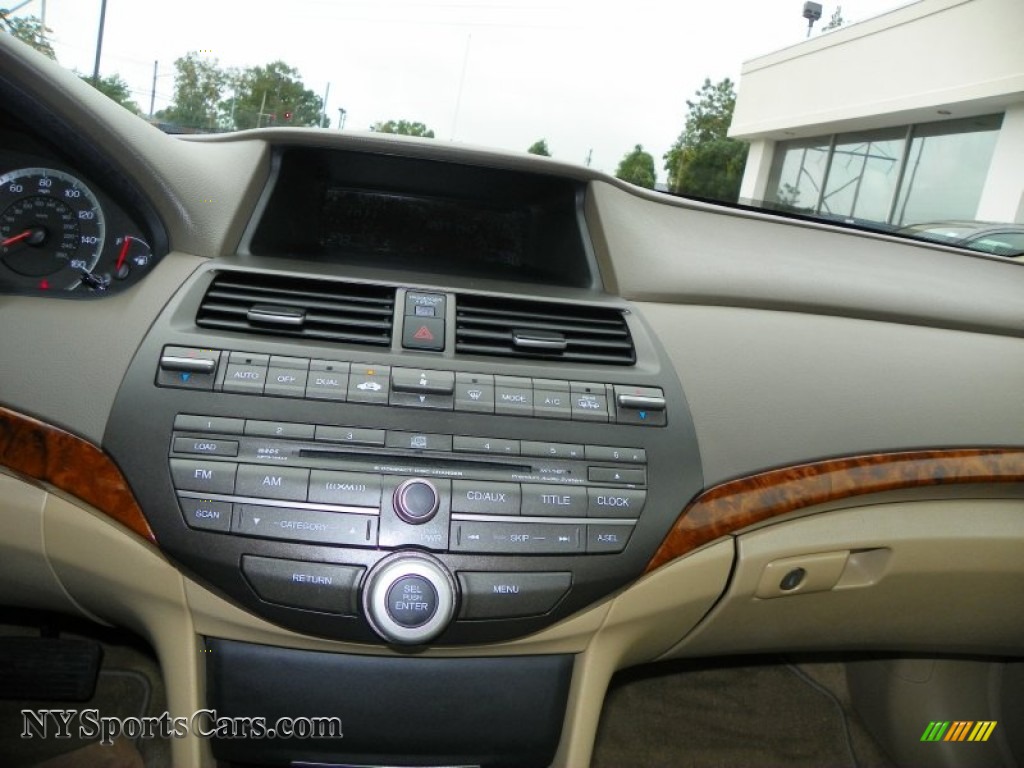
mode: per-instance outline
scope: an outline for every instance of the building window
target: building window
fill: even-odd
[[[822,137],[780,143],[777,148],[766,196],[769,206],[819,215],[831,215],[900,225],[936,219],[974,219],[1002,120],[1002,114],[982,117]]]

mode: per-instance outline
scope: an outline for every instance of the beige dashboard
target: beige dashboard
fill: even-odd
[[[382,644],[344,642],[288,630],[254,614],[184,572],[146,535],[148,509],[115,519],[104,494],[91,495],[82,478],[24,458],[33,447],[17,439],[28,420],[102,450],[118,389],[152,325],[181,288],[212,264],[232,260],[268,179],[276,145],[358,152],[548,175],[583,185],[585,222],[606,296],[628,304],[651,334],[684,391],[698,446],[703,488],[696,498],[678,498],[671,514],[679,518],[643,574],[605,598],[538,632],[504,642],[420,648],[419,656],[442,658],[570,654],[574,662],[569,697],[554,765],[587,765],[607,683],[618,669],[664,659],[782,651],[887,652],[1012,658],[1024,653],[1024,398],[1024,269],[1018,264],[950,249],[658,196],[586,169],[530,157],[435,143],[319,130],[271,130],[188,140],[169,137],[122,111],[69,73],[0,37],[1,86],[34,93],[42,105],[73,126],[148,199],[166,228],[170,249],[145,280],[121,295],[86,301],[0,296],[0,405],[6,414],[0,434],[0,604],[58,611],[125,628],[149,640],[161,663],[171,712],[193,712],[207,702],[203,637],[358,655],[402,655]],[[192,737],[172,743],[175,765],[213,765],[208,742]],[[464,290],[471,281],[406,270],[383,278],[436,289]],[[371,268],[331,264],[299,264],[302,273],[364,280],[382,276]],[[806,573],[799,588],[781,590],[779,580],[797,568]],[[525,289],[513,283],[485,286],[509,294]],[[539,295],[578,295],[541,286]]]

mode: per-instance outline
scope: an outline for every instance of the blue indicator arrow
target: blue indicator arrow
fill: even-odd
[[[190,381],[191,373],[183,372],[180,374],[180,378],[182,382],[186,382]]]
[[[638,413],[639,417],[641,420],[645,420],[647,417],[647,412],[645,411],[639,411]]]

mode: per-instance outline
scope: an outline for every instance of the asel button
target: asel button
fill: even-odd
[[[646,500],[646,492],[642,490],[627,490],[596,488],[588,488],[588,517],[618,518],[635,518],[639,516]]]
[[[357,615],[357,587],[363,571],[362,567],[298,561],[243,555],[242,560],[242,572],[260,598],[266,601],[292,607],[344,615]]]
[[[614,553],[622,551],[625,547],[634,529],[634,525],[620,524],[589,524],[587,528],[587,553]]]
[[[458,576],[462,594],[462,605],[459,619],[481,619],[512,618],[542,615],[550,611],[567,592],[571,584],[571,574],[567,572],[503,572],[491,573],[459,572]]]
[[[170,464],[174,486],[179,490],[189,490],[207,493],[230,494],[234,491],[237,465],[233,463],[206,461],[198,461],[179,459],[171,459]]]
[[[389,617],[402,626],[411,628],[422,626],[432,619],[437,610],[438,598],[436,588],[425,578],[418,575],[409,575],[398,578],[387,591],[386,602],[386,610]]]

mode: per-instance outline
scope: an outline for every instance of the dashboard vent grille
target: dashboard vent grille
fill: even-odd
[[[297,337],[320,341],[387,346],[391,344],[395,290],[387,287],[252,273],[222,272],[215,277],[201,303],[196,320],[199,327],[241,332]]]
[[[456,320],[456,351],[460,353],[555,360],[563,362],[623,365],[634,365],[635,350],[622,310],[575,305],[461,295],[457,297]]]

